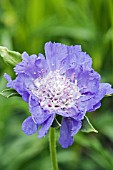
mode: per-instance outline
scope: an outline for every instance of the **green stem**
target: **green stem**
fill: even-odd
[[[55,133],[55,128],[52,128],[51,126],[50,131],[50,152],[52,164],[53,170],[58,170],[58,166],[56,154],[56,146]]]

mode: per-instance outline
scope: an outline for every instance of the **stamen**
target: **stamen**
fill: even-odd
[[[57,70],[53,72],[49,72],[47,76],[42,78],[41,77],[36,79],[34,82],[35,86],[36,86],[36,90],[31,91],[33,92],[33,93],[38,99],[42,108],[50,111],[54,111],[71,108],[71,107],[76,105],[76,101],[81,95],[79,87],[77,85],[77,80],[74,81],[76,82],[71,82],[69,78],[65,78],[67,77],[64,75],[60,75],[59,71]]]

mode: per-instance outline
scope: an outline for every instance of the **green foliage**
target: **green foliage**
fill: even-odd
[[[6,63],[11,65],[14,66],[20,62],[21,60],[21,54],[19,52],[11,51],[9,50],[5,47],[0,46],[0,55]]]
[[[113,14],[112,16],[113,8],[113,0],[56,0],[44,0],[40,1],[36,0],[0,0],[0,45],[6,47],[11,50],[19,51],[20,55],[23,51],[27,51],[30,54],[35,53],[44,52],[44,45],[46,41],[61,42],[70,45],[81,44],[84,51],[86,51],[93,58],[93,66],[102,76],[102,81],[108,82],[113,84]],[[37,139],[37,134],[31,137],[25,136],[21,130],[21,124],[26,117],[30,115],[27,103],[26,103],[16,96],[5,100],[4,96],[0,96],[0,169],[3,170],[51,170],[49,150],[48,137],[41,139]],[[60,170],[112,170],[113,168],[113,103],[113,97],[103,99],[101,109],[100,109],[93,113],[88,113],[89,118],[98,131],[100,133],[90,133],[88,134],[80,132],[75,136],[75,143],[69,149],[62,149],[58,143],[57,143],[58,159]],[[0,57],[0,91],[6,88],[6,80],[2,77],[5,71],[14,77],[15,76],[12,70],[12,67],[6,65]],[[9,64],[14,65],[22,59],[17,57],[19,60]],[[8,57],[4,57],[7,59],[10,57],[10,53],[6,49]],[[56,129],[57,133],[57,141],[59,136],[59,129]]]
[[[20,96],[15,90],[11,89],[5,89],[1,91],[0,94],[1,95],[7,98],[9,98],[15,96]]]

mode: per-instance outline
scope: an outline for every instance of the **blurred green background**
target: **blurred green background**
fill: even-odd
[[[113,9],[113,0],[0,0],[0,45],[8,47],[11,50],[19,51],[21,53],[26,50],[30,54],[36,53],[37,54],[40,52],[44,53],[44,45],[46,41],[59,42],[69,45],[81,44],[83,51],[86,51],[93,58],[93,68],[102,75],[102,81],[108,82],[113,84]],[[16,97],[8,99],[0,96],[0,170],[51,170],[51,166],[49,154],[48,134],[44,139],[37,139],[37,134],[30,137],[24,135],[21,129],[21,122],[31,113],[29,113],[27,104],[19,98]],[[99,132],[98,134],[91,133],[87,134],[80,132],[75,136],[75,141],[73,145],[67,149],[62,149],[57,141],[57,148],[59,167],[60,170],[113,170],[113,97],[111,97],[102,99],[102,107],[95,112],[88,114],[90,120]],[[4,89],[7,81],[2,77],[5,71],[14,77],[13,69],[4,63],[0,57],[0,91]],[[59,136],[59,129],[57,129],[57,139]]]

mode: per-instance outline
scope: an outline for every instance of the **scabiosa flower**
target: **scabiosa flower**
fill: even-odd
[[[49,42],[45,44],[45,52],[46,58],[41,54],[37,55],[39,56],[33,55],[29,56],[25,51],[22,55],[22,62],[18,63],[14,69],[17,76],[15,80],[12,80],[8,74],[5,74],[5,77],[8,81],[7,87],[15,89],[22,97],[24,101],[28,102],[31,115],[25,120],[22,125],[22,129],[26,135],[31,135],[38,131],[38,137],[40,138],[46,135],[54,120],[57,115],[62,116],[62,120],[61,125],[59,142],[63,148],[67,148],[68,146],[72,145],[73,141],[73,137],[80,129],[82,125],[82,121],[86,113],[94,111],[101,106],[100,100],[107,94],[112,94],[113,90],[110,84],[106,83],[100,83],[101,76],[92,68],[92,61],[89,55],[81,51],[81,46],[77,45],[73,46],[68,46],[58,43],[53,43]]]

